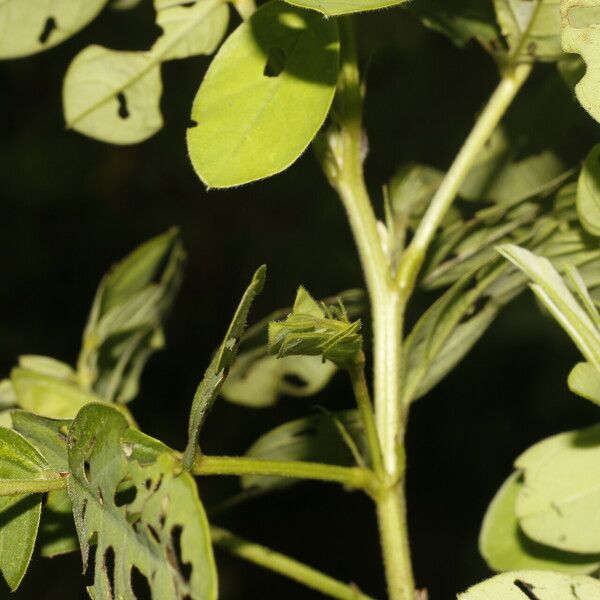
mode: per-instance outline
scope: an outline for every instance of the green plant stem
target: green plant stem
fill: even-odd
[[[48,492],[67,488],[67,478],[58,478],[33,480],[23,479],[4,479],[0,481],[0,496],[9,496]]]
[[[336,109],[338,122],[340,126],[339,139],[335,153],[336,170],[329,176],[346,210],[359,253],[371,302],[374,335],[375,418],[383,466],[379,492],[375,495],[388,592],[391,600],[414,600],[415,594],[406,523],[404,489],[402,480],[404,463],[400,458],[403,454],[403,420],[398,412],[400,408],[399,395],[400,385],[402,314],[399,295],[394,287],[390,266],[385,255],[377,227],[377,222],[365,184],[363,166],[362,100],[354,28],[350,18],[338,19],[342,48],[342,62]]]
[[[314,569],[298,561],[258,544],[251,542],[228,531],[217,527],[211,527],[211,535],[213,543],[217,546],[230,553],[267,569],[285,576],[298,582],[327,596],[343,600],[374,600],[369,596],[365,595],[353,586],[345,584]]]
[[[408,298],[412,293],[419,272],[430,244],[445,215],[450,207],[488,140],[532,71],[532,63],[523,63],[506,70],[498,86],[477,121],[431,202],[401,262],[397,277],[397,284],[403,297]]]
[[[196,456],[191,472],[196,476],[229,475],[238,476],[249,475],[297,478],[339,483],[351,488],[370,490],[376,486],[374,475],[370,470],[360,467],[345,467],[311,462],[255,459],[248,457],[208,456]]]
[[[365,431],[365,435],[374,472],[381,477],[385,474],[380,444],[375,422],[370,395],[365,375],[364,362],[364,356],[362,352],[359,361],[348,368],[348,370],[358,408]]]

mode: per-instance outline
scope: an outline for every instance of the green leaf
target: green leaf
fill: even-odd
[[[343,306],[337,308],[317,303],[304,288],[299,287],[292,312],[284,321],[275,321],[269,324],[269,353],[275,354],[280,358],[296,355],[319,356],[324,360],[328,360],[341,367],[353,362],[362,350],[362,337],[359,333],[361,326],[360,320],[350,322]]]
[[[574,89],[578,100],[594,119],[600,122],[600,114],[599,85],[597,73],[600,66],[600,33],[597,26],[599,19],[598,12],[600,5],[596,0],[562,0],[561,8],[562,20],[562,44],[565,52],[579,54],[585,63],[586,68],[583,76]]]
[[[44,1],[36,0],[24,3],[20,0],[5,0],[0,5],[0,59],[24,56],[45,50],[59,44],[76,33],[94,19],[108,1],[106,0],[54,0]]]
[[[19,433],[39,451],[49,465],[58,471],[66,472],[69,470],[67,456],[67,439],[68,431],[71,421],[60,419],[51,419],[21,410],[11,412],[13,429]]]
[[[63,379],[67,381],[74,381],[76,377],[76,373],[70,365],[50,357],[35,355],[21,355],[19,358],[19,366],[23,369],[32,371],[58,379]]]
[[[16,367],[11,371],[11,379],[16,393],[18,405],[25,410],[50,418],[69,419],[74,417],[85,404],[101,400],[96,396],[86,392],[76,385],[70,382]]]
[[[262,6],[230,35],[212,62],[194,101],[191,118],[194,122],[187,135],[188,148],[194,169],[207,186],[219,188],[243,184],[275,174],[287,168],[300,156],[319,130],[330,108],[336,87],[339,55],[338,31],[335,21],[322,19],[316,14],[294,8],[282,2],[271,2]]]
[[[154,45],[152,52],[161,55],[163,61],[199,55],[208,55],[214,52],[226,34],[229,18],[229,9],[227,3],[222,2],[206,13],[207,0],[200,0],[190,3],[186,0],[154,0],[155,8],[157,13],[156,20],[157,25],[162,28],[163,34]]]
[[[450,2],[446,0],[416,0],[408,4],[408,8],[424,21],[425,25],[446,35],[459,47],[463,47],[472,39],[476,39],[490,49],[500,50],[499,41],[499,33],[491,0],[454,0]]]
[[[141,373],[146,362],[153,353],[164,346],[162,323],[171,307],[181,283],[185,255],[177,230],[172,229],[143,244],[115,266],[103,279],[97,291],[83,338],[83,346],[78,359],[78,380],[85,386],[91,387],[96,393],[107,401],[128,402],[137,395]]]
[[[512,57],[519,62],[528,62],[537,60],[546,61],[554,61],[562,58],[563,54],[561,46],[560,29],[561,25],[560,0],[494,0],[495,7],[499,24],[508,44]]]
[[[481,529],[479,543],[480,551],[490,568],[496,571],[507,571],[523,569],[553,570],[574,574],[586,574],[594,572],[600,565],[600,555],[583,555],[561,551],[538,543],[528,538],[520,528],[515,511],[515,503],[523,487],[522,474],[516,471],[507,479],[492,501],[486,513]]]
[[[315,10],[327,16],[334,16],[359,12],[374,10],[391,7],[407,2],[407,0],[287,0],[287,2],[296,6]]]
[[[26,494],[22,495],[0,496],[0,571],[13,592],[19,585],[28,567],[36,540],[41,510],[41,494]],[[2,427],[0,431],[0,491],[5,480],[30,480],[56,478],[57,474],[52,470],[39,452],[26,440],[16,432]]]
[[[595,426],[587,429],[560,434],[539,442],[517,459],[516,467],[524,472],[524,484],[516,503],[516,513],[522,528],[527,535],[540,543],[570,552],[585,553],[600,553],[600,533],[596,527],[590,526],[594,521],[600,501],[600,426]]]
[[[582,224],[587,231],[593,235],[600,236],[600,145],[596,145],[588,155],[585,160],[579,177],[577,191],[577,210]]]
[[[40,552],[42,556],[50,558],[79,550],[79,543],[73,517],[72,506],[67,490],[58,490],[48,493],[42,512],[42,517],[39,534],[40,542]]]
[[[515,571],[496,576],[481,583],[458,595],[458,600],[525,600],[526,598],[544,600],[600,600],[600,581],[587,576],[572,576],[544,571]]]
[[[239,304],[222,343],[208,367],[195,393],[190,414],[188,429],[188,443],[183,456],[183,462],[184,468],[189,470],[199,449],[198,442],[198,437],[207,415],[218,395],[235,357],[240,339],[246,326],[249,310],[254,299],[263,289],[266,276],[266,268],[263,264],[255,273]]]
[[[600,372],[592,365],[586,362],[582,362],[577,364],[571,371],[568,378],[568,385],[570,390],[582,397],[592,401],[600,405]]]
[[[163,61],[213,51],[225,32],[228,18],[228,10],[223,0],[199,0],[186,8],[179,1],[157,0],[157,23],[165,30],[149,51],[141,52],[117,51],[94,45],[85,49],[76,56],[66,74],[63,86],[63,107],[67,126],[90,137],[115,144],[133,144],[147,139],[162,127],[163,122],[159,104],[162,91],[160,66]]]
[[[292,356],[280,358],[268,355],[265,348],[259,348],[239,355],[231,369],[221,391],[224,398],[233,403],[260,408],[271,406],[283,395],[302,397],[314,395],[327,385],[337,370],[334,364],[328,361],[324,362],[320,357],[302,356]]]
[[[347,444],[340,432],[340,425],[347,433],[355,446],[364,451],[364,440],[363,427],[357,411],[347,411],[329,414],[319,414],[294,420],[279,426],[260,437],[244,454],[250,458],[270,460],[305,461],[351,466],[355,464],[352,450]],[[283,488],[296,483],[295,479],[258,476],[242,476],[241,481],[242,487],[247,490],[265,492]]]
[[[506,245],[499,248],[500,252],[514,264],[526,273],[529,278],[534,282],[531,286],[536,295],[552,314],[571,338],[587,360],[600,371],[600,332],[585,310],[578,302],[548,259],[536,255],[522,248],[512,245]]]
[[[68,486],[85,568],[87,564],[91,539],[97,540],[93,592],[96,600],[134,597],[131,580],[133,567],[147,579],[155,600],[167,600],[189,598],[193,600],[217,599],[217,580],[207,521],[192,477],[181,469],[179,463],[171,453],[160,454],[153,463],[142,464],[125,454],[121,440],[128,428],[126,420],[110,406],[97,404],[85,407],[75,419],[69,433],[69,462],[71,470]],[[135,498],[115,498],[120,484],[126,479],[133,487]],[[192,571],[186,574],[186,567]]]

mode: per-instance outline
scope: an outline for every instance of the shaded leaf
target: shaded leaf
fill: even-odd
[[[41,510],[41,494],[27,494],[23,495],[0,496],[0,571],[13,592],[19,585],[28,567],[36,540]],[[2,427],[0,431],[0,491],[5,481],[15,480],[54,479],[58,477],[57,473],[51,468],[40,453],[26,440],[16,432]]]
[[[30,0],[26,3],[19,0],[6,0],[0,4],[0,58],[11,58],[29,55],[52,47],[62,42],[76,33],[94,19],[108,1],[106,0]]]
[[[521,600],[537,598],[544,600],[600,600],[600,581],[587,576],[571,576],[545,571],[514,571],[494,577],[483,582],[458,595],[458,600]]]
[[[596,145],[591,151],[584,162],[579,178],[577,190],[577,210],[582,224],[587,231],[593,235],[600,236],[600,145]]]
[[[156,600],[188,599],[205,600],[217,598],[217,581],[207,521],[192,477],[181,469],[171,452],[160,454],[152,463],[142,464],[126,455],[121,439],[129,427],[123,417],[109,406],[96,404],[85,407],[73,422],[69,434],[69,463],[72,471],[68,486],[85,568],[87,564],[90,542],[95,539],[97,543],[93,592],[97,600],[125,597],[135,598],[131,580],[134,567],[147,579]],[[118,487],[123,480],[130,481],[135,491],[134,499],[116,499]]]
[[[198,437],[207,415],[217,397],[234,359],[240,339],[246,326],[249,311],[254,298],[262,291],[266,276],[266,267],[262,266],[255,273],[239,304],[222,343],[208,367],[195,393],[190,414],[188,429],[188,442],[183,457],[183,466],[188,470],[192,467],[194,459],[199,448],[198,443]]]
[[[536,60],[549,61],[557,60],[563,56],[561,45],[561,28],[560,0],[494,0],[498,21],[509,46],[513,58],[520,62],[527,62]]]
[[[299,461],[307,461],[350,466],[355,464],[352,452],[340,433],[336,420],[340,423],[357,447],[364,451],[363,427],[357,411],[347,411],[330,414],[319,414],[294,420],[279,426],[260,437],[247,451],[244,455],[257,459]],[[283,488],[298,482],[289,478],[254,476],[243,476],[240,481],[244,489],[263,492]]]
[[[42,518],[39,532],[40,544],[40,552],[42,556],[50,558],[80,550],[73,517],[72,506],[67,490],[58,490],[48,493],[42,512]]]
[[[520,528],[515,511],[515,504],[523,485],[521,473],[515,472],[507,479],[492,501],[486,513],[480,533],[479,548],[488,565],[495,571],[508,571],[522,569],[552,570],[575,574],[586,574],[594,572],[600,565],[600,555],[583,555],[561,551],[538,543],[528,538]]]
[[[270,2],[261,7],[229,36],[210,66],[194,101],[191,117],[194,123],[187,136],[189,153],[195,170],[207,186],[220,188],[240,185],[278,173],[292,164],[306,148],[322,125],[332,102],[337,80],[339,48],[336,22],[324,20],[314,13],[299,10],[281,2]]]

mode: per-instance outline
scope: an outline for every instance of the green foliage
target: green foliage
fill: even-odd
[[[300,7],[312,9],[318,11],[327,16],[335,16],[386,8],[404,3],[408,0],[292,0],[286,0],[292,4]]]
[[[266,267],[262,266],[257,270],[243,296],[233,317],[223,341],[215,354],[204,375],[197,389],[193,400],[188,427],[188,441],[183,458],[184,467],[189,470],[192,466],[195,457],[199,450],[198,436],[208,414],[217,397],[235,357],[240,339],[246,327],[249,310],[254,299],[262,291],[266,276]]]
[[[80,411],[69,430],[69,463],[71,475],[68,481],[68,488],[81,547],[84,569],[87,565],[91,540],[96,542],[95,568],[93,595],[94,599],[133,598],[132,572],[135,567],[147,580],[154,598],[167,600],[188,598],[203,600],[217,599],[217,580],[207,521],[192,477],[181,469],[176,458],[169,451],[156,455],[152,462],[141,461],[128,451],[122,440],[128,428],[126,420],[112,407],[91,403]],[[130,485],[134,498],[119,496],[119,485],[125,481]],[[192,570],[186,575],[186,565]]]
[[[600,104],[598,100],[598,79],[596,74],[600,66],[600,34],[596,25],[598,21],[598,9],[600,5],[596,0],[587,1],[577,0],[562,0],[561,6],[562,20],[562,44],[565,51],[578,54],[582,57],[586,67],[583,77],[575,87],[576,96],[581,104],[591,115],[595,120],[600,121]]]
[[[0,59],[24,56],[45,50],[61,43],[93,20],[106,4],[108,0],[53,0],[49,2],[37,0],[25,3],[18,0],[8,0],[0,4],[0,21],[2,33],[0,35]]]
[[[499,572],[526,569],[552,570],[576,574],[587,574],[596,571],[600,565],[600,555],[594,556],[567,552],[538,543],[527,537],[521,528],[515,510],[515,504],[523,489],[523,477],[521,472],[515,472],[505,482],[492,501],[486,513],[482,526],[479,543],[481,554],[492,569]]]
[[[320,463],[352,466],[356,461],[357,456],[362,461],[362,453],[355,456],[356,448],[364,449],[364,430],[357,411],[345,411],[347,412],[318,414],[285,423],[261,436],[246,452],[246,456],[258,459],[310,461]],[[241,478],[242,487],[253,492],[264,492],[284,488],[298,481],[290,478],[248,475]]]
[[[458,600],[487,600],[493,598],[505,600],[524,600],[524,598],[542,598],[546,600],[597,600],[600,596],[600,581],[586,576],[570,576],[557,573],[530,570],[532,571],[518,571],[502,574],[477,585],[458,596]]]
[[[577,207],[579,216],[582,224],[589,233],[596,236],[600,236],[600,145],[594,147],[585,160],[579,177],[577,195]]]
[[[13,592],[18,587],[29,565],[37,535],[41,509],[41,494],[24,494],[4,495],[11,484],[17,482],[25,484],[29,481],[56,479],[61,477],[48,463],[44,458],[29,442],[16,432],[2,427],[0,431],[0,571]]]
[[[280,358],[297,355],[318,356],[339,366],[344,367],[354,362],[362,349],[362,337],[359,333],[361,326],[360,320],[350,322],[343,304],[337,307],[316,302],[304,288],[300,286],[291,314],[283,321],[275,321],[269,324],[269,352]]]
[[[249,20],[238,27],[225,43],[213,61],[195,98],[191,116],[194,123],[188,131],[188,147],[193,166],[208,187],[230,187],[263,178],[282,171],[297,159],[314,137],[324,121],[333,99],[337,78],[339,55],[339,44],[336,22],[324,20],[314,13],[299,10],[281,2],[271,2],[261,7]]]

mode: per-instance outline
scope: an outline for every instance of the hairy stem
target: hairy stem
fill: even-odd
[[[532,71],[532,64],[518,64],[505,72],[498,86],[477,121],[431,202],[401,262],[397,277],[398,286],[402,295],[408,298],[412,292],[427,250],[446,213],[452,204],[466,178],[490,137]]]
[[[374,475],[370,470],[360,467],[344,467],[312,462],[273,460],[264,460],[247,457],[212,456],[196,456],[191,472],[195,476],[230,475],[236,476],[249,475],[296,478],[338,483],[351,488],[369,490],[377,486]]]
[[[353,364],[348,370],[358,408],[364,428],[372,466],[376,474],[380,476],[384,475],[384,468],[380,444],[375,422],[370,395],[366,380],[364,366],[364,355],[357,364]]]
[[[267,569],[285,576],[298,582],[327,596],[343,600],[374,600],[369,596],[363,594],[354,586],[345,584],[302,563],[270,549],[242,538],[224,529],[216,527],[211,527],[212,540],[215,545],[232,554]]]

